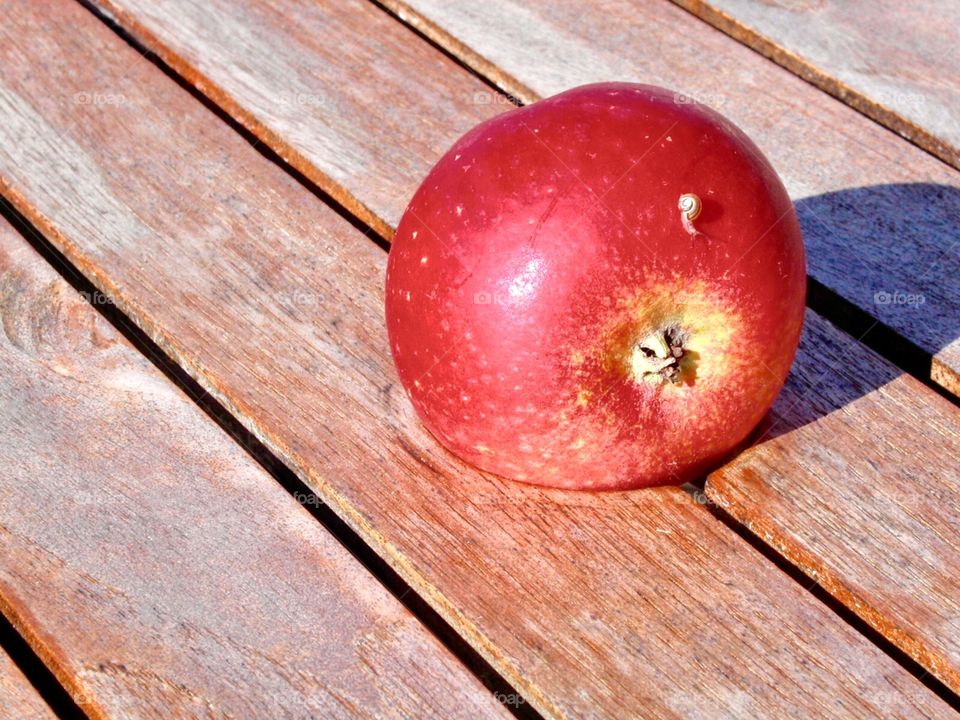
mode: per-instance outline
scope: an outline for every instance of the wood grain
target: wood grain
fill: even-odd
[[[6,717],[21,720],[53,720],[57,717],[54,713],[6,652],[0,649],[0,705]]]
[[[862,3],[833,3],[822,0],[672,0],[705,21],[939,157],[955,167],[960,167],[960,52],[955,41],[960,33],[957,3],[928,0],[907,3],[885,0]]]
[[[960,693],[960,535],[960,492],[960,410],[846,335],[823,323],[809,324],[802,351],[819,363],[798,363],[767,421],[756,446],[707,478],[707,495],[950,687]],[[803,462],[796,462],[797,448],[804,448]]]
[[[481,3],[451,3],[440,0],[383,0],[383,4],[477,70],[496,68],[489,77],[507,92],[528,102],[585,83],[613,79],[649,83],[678,90],[678,102],[701,101],[724,113],[754,139],[781,175],[797,207],[806,239],[809,275],[860,310],[889,327],[932,358],[930,378],[960,397],[960,292],[954,278],[960,275],[960,174],[856,112],[671,4],[607,0],[586,4],[571,0],[493,0]]]
[[[0,608],[91,718],[450,717],[509,717],[508,713],[453,656],[275,481],[113,328],[4,221],[0,220],[0,424]],[[21,692],[24,714],[0,704],[3,717],[25,718],[29,698]],[[15,688],[0,663],[0,697]]]
[[[21,1],[1,31],[0,59],[5,69],[0,90],[0,190],[107,295],[287,463],[542,713],[550,717],[771,718],[788,717],[948,717],[950,708],[678,488],[607,494],[566,493],[523,486],[480,474],[445,453],[417,422],[393,372],[382,316],[384,252],[266,158],[83,10],[69,3]],[[96,90],[125,98],[111,105],[74,102],[77,93]]]
[[[390,16],[364,0],[262,2],[153,0],[108,0],[92,3],[117,21],[289,163],[386,238],[390,237],[410,197],[435,160],[461,135],[481,121],[510,106],[494,102],[501,97],[451,61],[436,63],[439,53],[395,22]],[[168,51],[185,39],[194,51],[185,56]]]

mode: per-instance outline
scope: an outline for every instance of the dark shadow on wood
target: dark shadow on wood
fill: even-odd
[[[811,307],[918,378],[929,378],[931,357],[960,337],[960,189],[934,183],[901,183],[852,188],[798,200],[796,206],[807,248]]]
[[[927,182],[862,187],[806,198],[796,203],[807,247],[809,279],[807,305],[845,333],[840,342],[828,342],[808,324],[800,344],[803,354],[818,361],[794,367],[776,404],[752,436],[755,443],[788,433],[848,405],[906,372],[949,401],[960,405],[958,398],[930,379],[932,356],[960,336],[960,190]],[[844,356],[864,353],[857,343],[865,345],[889,362],[867,365],[843,362]],[[891,258],[900,259],[896,268],[891,266]],[[909,338],[920,338],[926,348]]]

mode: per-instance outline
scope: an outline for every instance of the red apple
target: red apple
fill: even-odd
[[[744,133],[716,112],[667,90],[637,84],[605,83],[577,88],[485,121],[461,138],[428,174],[402,218],[389,257],[386,284],[386,316],[392,352],[401,381],[425,426],[451,452],[485,470],[529,483],[576,489],[621,489],[687,481],[704,473],[738,446],[763,417],[784,382],[798,344],[805,304],[805,260],[801,233],[791,201],[771,165]]]

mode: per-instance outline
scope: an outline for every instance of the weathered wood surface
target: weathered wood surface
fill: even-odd
[[[577,53],[586,53],[591,63],[596,57],[596,46],[607,47],[597,39],[574,43],[568,32],[558,32],[557,27],[565,19],[573,17],[561,7],[554,16],[543,10],[548,20],[541,22],[533,15],[514,6],[501,18],[495,10],[461,4],[424,2],[416,2],[418,8],[450,25],[476,41],[492,48],[490,57],[527,73],[536,82],[546,83],[543,92],[559,90],[571,75],[570,84],[600,79],[604,68],[614,71],[609,61],[599,63],[601,70],[592,69],[593,76],[581,76],[580,58]],[[204,59],[210,40],[197,34],[182,17],[191,11],[172,2],[163,8],[137,0],[109,0],[112,10],[131,31],[150,43],[174,66],[186,69],[186,74],[196,82],[203,77],[200,87],[205,88],[215,81],[232,87],[237,103],[251,92],[236,82],[236,73],[222,67],[213,67]],[[805,485],[799,481],[809,465],[818,455],[824,439],[831,439],[830,449],[842,459],[856,450],[857,442],[834,417],[822,422],[824,428],[817,443],[795,443],[772,453],[768,461],[777,463],[783,476],[794,478],[794,493],[816,499],[817,484],[812,482]],[[823,199],[831,213],[840,217],[845,227],[854,225],[859,206],[877,205],[888,214],[907,198],[914,198],[910,208],[916,208],[930,188],[900,185],[881,189],[844,191]],[[789,389],[783,396],[799,403],[792,409],[795,414],[814,414],[818,405],[833,407],[839,397],[852,401],[865,394],[881,410],[891,405],[891,401],[875,390],[877,386],[863,382],[859,386],[845,374],[831,374],[827,383],[804,400]],[[390,2],[403,17],[419,27],[479,70],[487,74],[513,93],[528,100],[537,98],[535,91],[518,83],[515,76],[508,76],[487,60],[485,64],[475,53],[438,27],[429,25],[424,19]],[[786,78],[795,85],[804,86],[787,74],[750,55],[674,8],[667,7],[666,12],[684,27],[691,26],[690,38],[676,43],[694,41],[712,43],[708,49],[726,52],[744,67],[758,67],[764,76],[754,84]],[[875,612],[870,621],[914,657],[932,668],[944,668],[941,649],[944,638],[935,639],[935,627],[918,627],[908,639],[896,630],[896,619],[892,617],[885,623],[878,621]],[[941,242],[951,233],[950,214],[957,215],[954,195],[948,194],[943,208],[933,207],[923,209],[920,216],[908,219],[903,215],[904,235],[929,233],[932,226],[936,244]],[[925,592],[912,599],[916,587],[910,577],[910,568],[905,568],[900,578],[892,565],[886,579],[886,593],[919,606],[928,606],[931,613],[951,612],[955,605],[936,606],[936,592]],[[464,97],[490,97],[473,78],[461,78],[459,70],[437,53],[433,60],[435,67],[449,66],[451,70],[440,75],[455,79],[442,91],[435,90],[436,81],[427,82],[423,93],[443,92]],[[931,160],[901,141],[873,128],[868,138],[875,157],[889,147],[910,161],[912,170],[929,166]],[[876,509],[870,506],[868,496],[852,496],[833,506],[833,512],[839,516],[877,521]],[[806,349],[799,361],[790,388],[808,382],[822,371],[817,349],[811,345],[808,335]],[[771,109],[753,105],[746,112],[747,121],[766,124],[768,137],[789,136],[799,130],[794,124],[783,130],[769,127]],[[824,100],[808,88],[807,94],[830,112],[830,120],[840,123],[852,117],[863,126],[871,128],[871,124],[828,99]],[[936,443],[924,437],[923,427],[917,427],[907,434],[897,435],[901,442],[927,449],[915,457],[928,458],[936,453]],[[663,68],[653,65],[650,42],[638,42],[648,69],[652,67],[662,73],[677,72],[679,50],[675,50]],[[903,546],[888,547],[880,546],[859,560],[864,563],[884,564],[891,556],[902,556]],[[948,564],[954,560],[953,547],[948,543],[930,546],[929,553]],[[813,200],[800,202],[802,212],[806,209],[808,220],[815,219],[814,229],[826,227]],[[842,153],[853,154],[855,143],[830,128],[830,141],[836,143]],[[817,319],[810,334],[820,340],[832,338],[837,334]],[[864,456],[864,461],[880,468],[897,459],[881,454]],[[923,391],[909,397],[917,413],[934,394]],[[224,42],[213,52],[217,54],[231,53],[238,58],[243,51],[241,47]],[[321,171],[336,160],[313,152],[309,161],[320,165]],[[317,37],[327,32],[321,14],[316,14],[312,36]],[[383,133],[376,133],[360,140],[372,144],[390,141]],[[851,351],[855,357],[873,358],[869,352],[853,343]],[[946,423],[953,441],[957,440],[958,419]],[[796,173],[806,172],[795,153],[785,159],[794,163]],[[348,189],[360,188],[360,205],[373,196],[357,184]],[[409,184],[409,177],[398,177],[392,183],[401,190]],[[250,16],[257,15],[258,2],[244,3]],[[596,29],[596,38],[610,37],[611,27]],[[372,76],[361,79],[376,93],[377,79]],[[882,255],[876,260],[878,271],[890,272]],[[841,600],[849,603],[856,612],[862,607],[843,594],[837,594]],[[632,12],[619,5],[608,9],[614,15]],[[635,23],[622,32],[649,32]],[[885,476],[881,470],[870,482],[885,483]],[[274,80],[264,74],[258,82],[265,87]],[[937,669],[937,676],[944,680],[950,672]],[[744,104],[748,99],[742,91],[735,98]],[[388,44],[395,50],[403,44],[391,39]],[[948,282],[944,292],[955,294],[956,289]],[[898,306],[899,311],[913,311],[915,306]],[[945,176],[954,182],[956,174],[946,170]],[[948,485],[945,491],[956,497],[956,489]],[[531,38],[543,25],[550,29]],[[887,174],[891,171],[891,163],[883,160]],[[800,179],[811,184],[822,177]],[[811,252],[827,252],[830,248],[818,247]],[[349,62],[350,53],[344,52],[342,62]],[[652,40],[652,36],[642,35],[638,40]],[[857,582],[857,574],[853,573],[849,582]],[[562,51],[569,53],[566,62],[561,56]],[[384,31],[391,35],[399,33],[388,28]],[[549,52],[551,44],[556,44],[556,52]],[[838,261],[836,270],[839,274],[843,267]],[[389,94],[383,94],[383,102],[388,102]],[[538,64],[537,55],[547,58]],[[919,492],[914,501],[923,502]],[[274,32],[282,33],[283,29],[275,26]],[[689,67],[690,59],[691,55],[683,60]],[[947,216],[938,215],[944,208]],[[301,32],[309,32],[311,28],[302,28]],[[338,41],[346,45],[343,35]],[[354,32],[362,37],[362,29]],[[763,457],[764,449],[756,453]],[[835,237],[832,242],[843,242]],[[502,3],[496,8],[503,11]],[[809,150],[809,137],[805,144]],[[310,63],[301,57],[300,62]]]
[[[442,0],[383,0],[383,4],[473,67],[486,72],[502,89],[527,101],[585,83],[612,79],[645,82],[678,90],[678,103],[698,99],[727,115],[757,142],[784,180],[797,205],[806,240],[810,275],[864,312],[890,327],[932,357],[931,379],[960,396],[960,289],[954,279],[960,274],[960,173],[849,108],[670,3],[608,0],[587,4],[572,0],[494,0],[478,3],[453,3]]]
[[[439,53],[400,25],[389,15],[365,0],[264,2],[149,0],[95,0],[93,4],[115,19],[288,162],[383,236],[389,238],[415,188],[434,162],[462,133],[505,107],[491,104],[498,95],[451,61],[436,63]],[[185,55],[169,51],[184,43]]]
[[[943,702],[677,488],[599,495],[542,490],[484,476],[447,455],[418,424],[394,376],[382,318],[384,252],[268,160],[78,6],[22,0],[1,31],[0,188],[80,269],[297,472],[454,627],[547,716],[622,717],[642,713],[658,717],[947,717],[951,711]],[[95,89],[124,99],[114,104],[75,103],[76,94]]]
[[[5,717],[21,720],[53,720],[57,717],[48,705],[15,664],[7,653],[0,649],[0,709]]]
[[[960,409],[907,376],[845,334],[826,325],[809,323],[802,352],[819,363],[798,363],[760,434],[760,444],[708,477],[706,488],[710,497],[951,688],[960,693],[960,469]],[[804,448],[803,462],[797,462],[797,448]]]
[[[469,718],[510,716],[491,694],[300,505],[115,330],[4,221],[0,220],[0,473],[0,608],[87,714],[93,718],[454,717]],[[2,704],[2,717],[26,717]],[[0,677],[0,696],[9,684]]]
[[[878,0],[850,3],[801,0],[782,2],[765,2],[757,0],[672,0],[719,29],[955,166],[960,168],[960,51],[958,47],[960,5],[955,2]]]

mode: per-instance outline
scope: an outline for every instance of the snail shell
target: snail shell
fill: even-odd
[[[685,219],[689,221],[693,221],[699,216],[702,209],[702,203],[699,197],[693,193],[686,193],[680,196],[678,203],[678,207]]]

